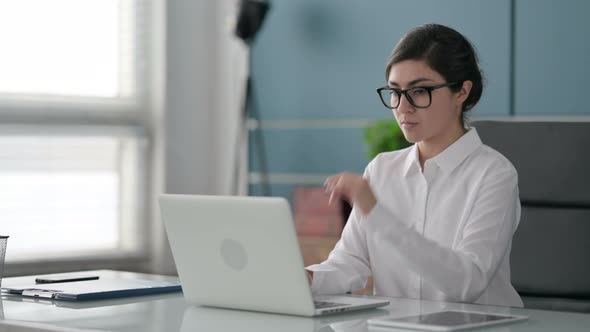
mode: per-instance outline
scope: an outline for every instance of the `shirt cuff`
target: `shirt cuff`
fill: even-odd
[[[323,271],[321,264],[315,264],[309,266],[305,268],[305,270],[313,272],[313,275],[311,285],[311,290],[313,294],[319,294],[323,280],[325,279],[326,273],[329,271]]]

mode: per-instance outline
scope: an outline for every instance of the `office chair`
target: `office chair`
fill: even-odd
[[[494,148],[510,160],[518,171],[522,214],[519,226],[514,236],[511,257],[511,271],[512,283],[521,296],[527,308],[573,311],[590,313],[590,122],[538,122],[516,121],[477,121],[472,124],[477,130],[484,144]]]

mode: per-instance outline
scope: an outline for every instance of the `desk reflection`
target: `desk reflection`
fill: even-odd
[[[278,331],[285,332],[354,332],[367,331],[367,319],[388,315],[388,310],[376,309],[312,318],[284,315],[205,307],[188,307],[184,313],[181,332],[201,331],[220,332],[229,332],[233,331],[250,332],[274,332]]]

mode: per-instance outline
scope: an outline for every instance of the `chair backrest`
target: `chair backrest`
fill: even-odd
[[[514,236],[511,257],[511,269],[513,285],[521,295],[585,299],[590,299],[590,122],[540,122],[512,121],[478,121],[473,123],[484,143],[500,152],[512,162],[518,172],[522,214],[519,227]]]

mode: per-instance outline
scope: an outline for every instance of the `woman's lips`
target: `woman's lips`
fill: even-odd
[[[404,129],[411,129],[415,128],[418,124],[417,122],[406,121],[402,121],[401,126]]]

